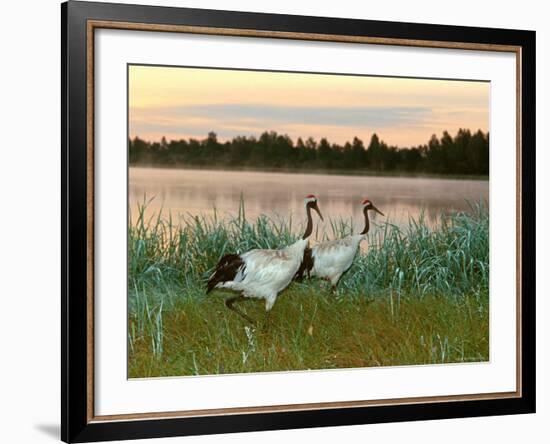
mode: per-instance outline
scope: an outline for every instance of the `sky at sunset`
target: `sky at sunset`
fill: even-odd
[[[490,84],[486,82],[458,81],[316,74],[308,74],[169,67],[129,66],[129,136],[152,141],[188,138],[204,139],[209,131],[214,131],[222,141],[238,136],[258,136],[266,130],[289,135],[295,142],[298,137],[320,139],[324,137],[330,141],[342,144],[356,136],[367,142],[374,131],[388,144],[403,147],[426,143],[432,134],[440,135],[445,129],[454,135],[459,128],[489,130],[489,104]]]

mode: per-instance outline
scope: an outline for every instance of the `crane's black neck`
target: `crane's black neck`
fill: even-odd
[[[307,224],[306,229],[302,238],[302,239],[306,239],[312,234],[313,224],[311,213],[311,207],[313,204],[313,202],[308,202],[306,205],[307,220]]]
[[[368,210],[366,206],[363,211],[365,219],[365,226],[363,230],[360,234],[362,235],[366,235],[368,233],[370,226],[370,224],[368,214]]]

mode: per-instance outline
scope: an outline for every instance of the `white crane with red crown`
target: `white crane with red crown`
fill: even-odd
[[[285,248],[279,249],[256,249],[240,254],[229,254],[222,257],[216,267],[207,284],[207,294],[215,288],[223,288],[233,290],[241,294],[225,301],[226,306],[237,313],[249,322],[255,323],[250,317],[234,306],[235,302],[246,300],[246,298],[261,299],[265,300],[265,309],[268,314],[275,302],[279,293],[289,285],[299,268],[313,228],[313,223],[311,213],[312,209],[316,211],[321,219],[323,220],[315,195],[311,194],[306,197],[304,201],[307,218],[307,224],[303,237]]]
[[[305,248],[302,263],[296,275],[296,280],[301,280],[304,276],[309,277],[317,277],[328,280],[331,284],[333,293],[341,277],[351,266],[358,250],[361,241],[366,238],[370,225],[368,211],[372,210],[384,216],[382,212],[375,207],[369,199],[365,199],[362,203],[365,225],[361,233],[344,237],[345,238],[320,243],[311,248]]]

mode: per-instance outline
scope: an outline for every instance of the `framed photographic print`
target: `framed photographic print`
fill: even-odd
[[[535,412],[535,32],[525,31],[68,1],[62,5],[62,440],[77,442],[523,413]]]

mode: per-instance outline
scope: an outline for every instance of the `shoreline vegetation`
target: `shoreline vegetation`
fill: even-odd
[[[368,237],[368,248],[359,252],[351,268],[342,278],[336,295],[331,294],[325,282],[313,279],[293,283],[280,294],[272,311],[269,329],[260,327],[265,311],[262,303],[252,300],[242,304],[242,309],[259,322],[258,326],[248,324],[225,307],[224,300],[233,293],[220,290],[205,295],[205,282],[221,256],[229,252],[240,253],[255,248],[278,248],[293,242],[296,236],[290,221],[274,221],[263,215],[252,221],[245,217],[245,205],[243,200],[235,217],[202,216],[186,217],[175,224],[170,214],[159,213],[146,219],[146,202],[139,205],[136,220],[129,226],[128,323],[129,362],[128,373],[130,378],[216,374],[447,363],[483,362],[489,360],[489,210],[481,204],[473,205],[470,212],[441,217],[437,226],[431,229],[422,218],[410,219],[406,229],[387,222],[375,223]],[[350,234],[350,223],[338,218],[331,221],[331,239]]]
[[[305,141],[299,137],[295,143],[289,136],[266,131],[258,138],[251,136],[239,136],[224,142],[219,141],[216,134],[211,131],[204,140],[186,139],[168,141],[164,138],[159,142],[149,142],[136,137],[129,140],[129,166],[237,170],[280,172],[380,176],[400,176],[475,179],[487,180],[489,172],[489,134],[479,130],[473,133],[466,129],[460,129],[453,138],[446,130],[439,139],[435,134],[425,145],[409,147],[388,146],[374,133],[367,146],[357,137],[343,145],[331,143],[324,138],[319,141],[309,138]]]

